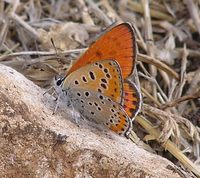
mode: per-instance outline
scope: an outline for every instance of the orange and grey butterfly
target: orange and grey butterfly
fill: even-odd
[[[99,124],[108,126],[112,130],[119,134],[123,134],[127,135],[132,126],[131,120],[124,110],[120,103],[122,98],[123,90],[122,79],[120,70],[119,66],[116,61],[112,60],[102,60],[84,66],[73,72],[68,76],[64,80],[62,84],[62,90],[66,92],[68,100],[69,100],[73,108],[77,110],[82,116]],[[112,99],[118,99],[117,102]],[[111,96],[109,97],[105,95]]]
[[[135,67],[136,58],[137,50],[136,44],[135,33],[134,29],[130,23],[123,23],[118,25],[105,33],[94,43],[90,47],[73,65],[69,70],[66,75],[67,76],[81,67],[87,64],[96,62],[94,61],[99,61],[107,59],[111,59],[116,60],[120,67],[122,79],[124,80],[132,74]],[[139,95],[134,95],[137,101],[132,103],[126,98],[123,102],[123,98],[121,98],[121,102],[119,102],[120,99],[118,98],[122,96],[119,92],[113,97],[111,93],[104,93],[106,96],[111,97],[116,102],[122,103],[125,108],[129,108],[128,114],[131,118],[135,116],[139,107],[141,102]],[[126,87],[126,83],[122,84],[125,86],[123,90],[125,96],[131,93],[140,93],[134,85],[129,85],[129,87]]]

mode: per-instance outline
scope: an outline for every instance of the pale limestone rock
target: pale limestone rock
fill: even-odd
[[[87,121],[80,120],[79,127],[74,121],[69,114],[67,108],[59,109],[55,115],[51,115],[55,106],[55,102],[50,95],[43,95],[44,91],[16,71],[6,66],[0,65],[0,163],[0,177],[24,177],[55,178],[59,177],[74,178],[94,178],[98,178],[109,177],[113,178],[144,177],[164,177],[177,178],[182,177],[175,171],[168,168],[174,166],[171,162],[159,156],[147,152],[126,139],[115,134],[110,131],[104,132],[91,126]]]

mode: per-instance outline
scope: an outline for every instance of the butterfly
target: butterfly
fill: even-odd
[[[63,92],[67,95],[68,102],[79,112],[81,116],[99,124],[106,126],[118,134],[127,135],[132,127],[132,121],[139,111],[141,103],[141,96],[135,84],[128,79],[134,71],[136,59],[136,53],[137,51],[136,46],[135,33],[133,27],[128,23],[123,23],[113,28],[100,37],[75,63],[68,71],[64,78],[58,80],[57,85],[61,87]]]

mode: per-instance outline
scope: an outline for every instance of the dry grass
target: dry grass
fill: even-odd
[[[180,163],[186,168],[197,176],[200,176],[200,83],[200,2],[192,0],[179,0],[171,1],[163,0],[155,1],[141,0],[142,1],[122,0],[115,1],[101,0],[102,1],[88,0],[61,1],[45,0],[38,1],[30,0],[25,1],[15,0],[4,0],[0,2],[0,63],[11,66],[42,87],[46,87],[50,86],[52,77],[56,74],[64,71],[70,66],[72,61],[76,59],[94,39],[95,34],[101,34],[102,28],[111,25],[115,21],[118,23],[125,21],[131,22],[135,27],[137,34],[137,41],[139,52],[137,65],[143,99],[143,105],[141,113],[135,120],[135,131],[138,135],[137,140],[142,140],[148,142],[148,148],[166,157],[177,164]],[[177,160],[173,159],[172,154]]]

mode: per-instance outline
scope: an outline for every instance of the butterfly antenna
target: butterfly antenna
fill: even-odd
[[[54,42],[53,38],[50,39],[53,46],[55,50],[57,58],[58,56],[58,52]]]
[[[51,40],[52,46],[54,47],[56,54],[57,60],[59,63],[63,63],[62,62],[59,58],[59,54],[58,49],[60,48],[57,48],[54,42],[53,38],[49,39]],[[56,70],[55,70],[57,74],[60,74],[60,72]],[[64,79],[63,78],[63,80],[64,80]]]
[[[51,90],[55,88],[53,86],[49,88],[42,94],[45,95],[51,91]]]

